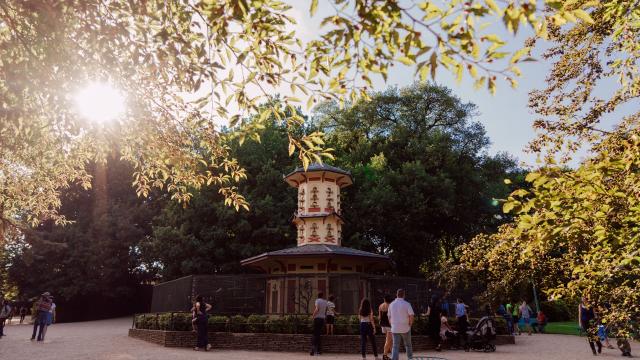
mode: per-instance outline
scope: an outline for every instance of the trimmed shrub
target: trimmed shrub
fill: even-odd
[[[265,322],[267,321],[268,317],[265,315],[255,315],[255,314],[247,317],[247,331],[251,333],[260,333],[264,332],[265,328]]]
[[[419,315],[416,315],[414,319],[414,323],[412,327],[412,332],[418,335],[427,335],[428,329],[428,317]]]
[[[224,332],[228,331],[227,325],[229,321],[229,318],[225,316],[210,316],[208,319],[208,328],[210,331],[219,332]]]
[[[284,319],[278,318],[269,318],[265,323],[265,331],[268,333],[285,333],[286,324]]]
[[[231,332],[238,333],[242,333],[246,331],[247,321],[247,320],[244,316],[240,315],[235,315],[229,318],[229,331]]]
[[[172,320],[172,326],[170,326],[169,330],[180,331],[192,331],[192,317],[191,313],[173,313]]]

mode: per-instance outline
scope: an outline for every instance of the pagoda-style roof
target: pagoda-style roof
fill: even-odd
[[[339,257],[356,258],[370,262],[379,263],[385,267],[391,266],[391,260],[388,256],[336,245],[316,244],[308,244],[300,246],[274,251],[261,254],[241,261],[241,265],[244,266],[255,264],[268,260],[287,258],[308,257],[313,257],[332,258]]]
[[[353,179],[350,172],[337,167],[325,164],[313,163],[308,166],[306,172],[303,167],[299,167],[283,177],[291,186],[297,187],[302,182],[314,179],[307,179],[311,177],[306,176],[312,173],[321,173],[321,180],[326,178],[334,181],[341,187],[347,186],[353,184]]]

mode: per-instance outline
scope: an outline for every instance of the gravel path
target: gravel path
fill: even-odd
[[[131,324],[131,319],[122,318],[98,321],[62,324],[55,324],[49,328],[45,343],[30,342],[30,337],[32,329],[31,325],[10,325],[5,328],[6,336],[0,339],[0,360],[26,359],[49,360],[57,359],[72,360],[139,360],[146,359],[161,360],[186,359],[233,360],[247,359],[258,360],[281,360],[308,359],[309,355],[298,353],[274,353],[253,351],[224,351],[198,352],[188,349],[178,349],[166,348],[127,337],[127,330]],[[490,354],[475,352],[466,353],[462,351],[445,351],[437,354],[432,352],[428,354],[451,360],[462,359],[485,359],[558,360],[587,359],[592,357],[590,350],[584,338],[564,335],[534,335],[516,337],[517,345],[499,346],[497,352]],[[320,358],[329,359],[360,359],[359,355],[324,354]],[[602,357],[622,359],[618,350],[603,349]],[[640,355],[640,345],[634,342],[632,354]],[[406,359],[402,353],[401,359]]]

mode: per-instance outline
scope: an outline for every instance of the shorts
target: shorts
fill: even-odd
[[[530,325],[531,323],[531,319],[528,317],[522,317],[520,320],[521,323],[525,325]]]
[[[383,334],[391,333],[391,327],[389,327],[383,326],[382,328],[381,326],[382,331],[382,335]]]
[[[53,315],[50,311],[48,314],[47,312],[47,316],[46,325],[51,325],[53,321]]]
[[[335,316],[331,315],[327,315],[326,318],[326,324],[329,325],[334,325],[335,321]]]

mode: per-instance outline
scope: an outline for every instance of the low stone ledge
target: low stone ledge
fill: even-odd
[[[310,348],[311,334],[283,334],[261,333],[243,333],[209,332],[209,341],[214,349],[242,350],[265,351],[308,352]],[[194,347],[196,343],[196,332],[134,329],[129,329],[129,337],[146,341],[167,347]],[[334,335],[322,337],[322,351],[328,353],[360,353],[360,340],[359,335]],[[425,351],[434,349],[434,344],[428,336],[418,335],[412,335],[412,343],[414,351]],[[514,336],[498,335],[493,343],[497,345],[515,344]],[[377,350],[382,353],[385,337],[377,334],[376,339]],[[368,343],[368,351],[371,351],[371,345]]]

